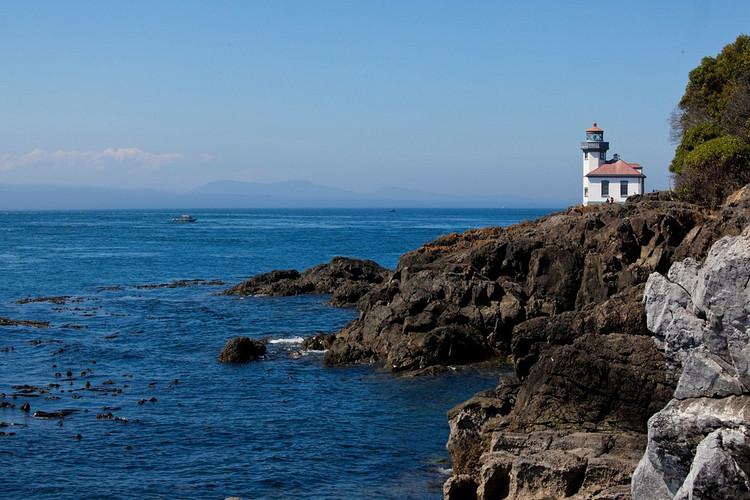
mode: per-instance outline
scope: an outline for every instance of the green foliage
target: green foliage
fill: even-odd
[[[717,57],[705,57],[698,66],[690,72],[687,88],[679,103],[679,110],[673,117],[673,133],[680,141],[669,169],[674,173],[678,192],[683,199],[710,205],[719,205],[728,194],[750,182],[750,81],[750,36],[740,35],[735,42],[724,47]]]
[[[679,123],[683,132],[700,123],[711,122],[721,126],[736,135],[747,136],[750,116],[750,36],[740,35],[735,42],[724,47],[717,57],[705,57],[699,66],[690,72],[687,88],[679,104],[681,112]]]
[[[703,123],[694,126],[687,130],[682,139],[682,141],[676,150],[674,159],[670,165],[669,170],[674,173],[679,174],[683,173],[683,167],[687,155],[700,145],[715,138],[722,136],[725,132],[719,127],[712,123]]]
[[[682,171],[677,180],[677,190],[682,198],[712,206],[716,206],[722,203],[727,196],[744,185],[750,183],[750,145],[737,136],[723,135],[699,144],[693,149],[685,154],[681,165]]]

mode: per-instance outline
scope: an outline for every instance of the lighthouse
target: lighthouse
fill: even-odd
[[[604,141],[604,131],[594,122],[592,126],[586,130],[586,140],[580,143],[583,156],[583,205],[610,203],[622,203],[630,196],[644,193],[646,176],[642,173],[642,167],[637,163],[629,163],[621,160],[618,154],[613,155],[612,159],[607,160],[607,152],[609,148],[609,142]]]

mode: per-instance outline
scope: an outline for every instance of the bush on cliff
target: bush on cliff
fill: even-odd
[[[746,154],[750,137],[750,36],[740,35],[733,43],[726,46],[717,57],[705,57],[701,64],[690,72],[688,84],[672,122],[674,137],[680,142],[669,170],[675,174],[677,192],[684,200],[715,206],[720,204],[726,196],[750,180],[750,156]]]
[[[680,166],[681,170],[677,185],[678,190],[682,196],[694,202],[714,206],[718,205],[730,194],[750,182],[750,145],[736,136],[725,135],[710,140],[701,144],[685,155]]]
[[[686,131],[682,140],[676,150],[675,155],[669,167],[670,171],[676,174],[683,174],[686,157],[698,147],[708,141],[721,137],[725,132],[719,127],[712,123],[702,123],[692,127]]]

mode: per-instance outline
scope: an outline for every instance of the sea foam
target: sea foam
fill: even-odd
[[[273,339],[268,341],[269,344],[301,344],[304,340],[304,338],[300,337],[290,337],[292,338],[287,338]]]

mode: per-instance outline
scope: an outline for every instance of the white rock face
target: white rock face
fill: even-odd
[[[649,276],[644,297],[648,327],[662,347],[678,381],[673,400],[649,420],[649,439],[647,449],[633,477],[632,492],[635,499],[659,499],[750,498],[750,324],[750,227],[739,236],[722,238],[714,244],[702,266],[691,258],[673,265],[666,277],[656,273]]]

